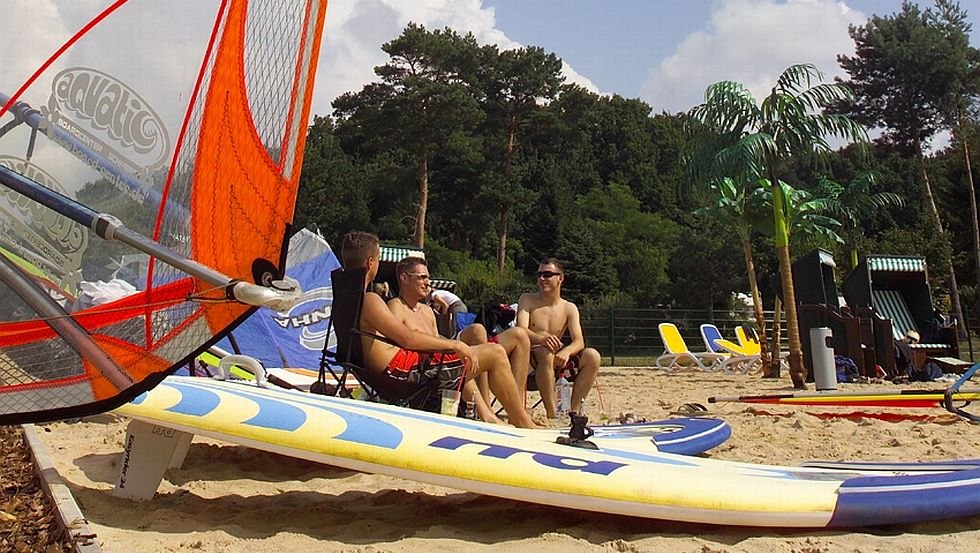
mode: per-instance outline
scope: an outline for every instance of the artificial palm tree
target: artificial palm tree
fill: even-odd
[[[791,244],[798,245],[804,241],[817,241],[825,243],[839,243],[844,241],[836,230],[844,225],[832,215],[836,200],[835,189],[818,187],[813,191],[795,188],[780,180],[779,185],[783,202],[782,210],[785,215]],[[761,179],[763,186],[758,189],[757,195],[761,197],[755,203],[761,202],[767,206],[772,206],[772,187],[768,180]],[[766,229],[772,231],[771,227]]]
[[[759,186],[755,179],[746,179],[740,184],[730,177],[725,177],[712,181],[709,186],[714,198],[712,204],[694,211],[697,215],[713,218],[735,230],[740,241],[747,272],[748,281],[753,302],[753,311],[760,334],[760,355],[765,372],[771,365],[771,358],[766,337],[766,326],[761,296],[758,285],[753,256],[751,241],[752,226],[748,203],[754,188]]]
[[[900,195],[890,192],[874,192],[879,175],[873,171],[862,171],[845,185],[840,184],[825,178],[818,182],[818,188],[823,196],[829,199],[828,212],[840,221],[846,247],[848,251],[851,269],[858,265],[857,237],[862,233],[859,224],[862,217],[884,207],[894,206],[901,207],[906,203]]]
[[[841,225],[839,221],[826,215],[830,210],[832,198],[823,197],[817,193],[795,188],[780,180],[779,185],[783,202],[782,211],[785,215],[791,246],[796,247],[801,243],[814,241],[827,243],[843,241],[836,231]],[[772,341],[776,362],[765,367],[767,375],[774,377],[779,375],[780,316],[782,309],[781,300],[777,297],[775,303]],[[773,210],[773,202],[772,187],[767,179],[760,179],[760,186],[753,192],[751,200],[752,205],[764,208],[767,213],[771,214]],[[773,221],[771,216],[763,219],[757,215],[763,211],[757,208],[753,214],[759,218],[753,222],[754,227],[766,233],[770,237],[774,235]]]
[[[794,386],[799,389],[805,389],[805,374],[796,310],[789,243],[789,228],[779,176],[780,162],[793,155],[830,152],[828,137],[838,137],[848,141],[868,141],[865,128],[844,115],[820,111],[851,99],[851,90],[844,85],[822,83],[823,75],[811,64],[799,64],[787,68],[778,78],[769,95],[759,105],[746,87],[737,82],[725,81],[714,84],[707,89],[704,103],[691,109],[691,115],[723,139],[719,143],[730,144],[717,151],[711,162],[716,174],[728,167],[740,173],[747,167],[753,173],[770,181],[773,198],[774,238],[780,265],[780,274],[786,308],[790,371]]]

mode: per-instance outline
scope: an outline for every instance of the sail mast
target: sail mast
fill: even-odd
[[[156,204],[160,203],[162,198],[159,192],[136,179],[102,156],[82,141],[44,119],[39,111],[25,102],[19,101],[11,105],[9,111],[15,117],[14,122],[22,122],[39,132],[94,169],[110,181],[121,185],[135,195],[145,195]],[[168,202],[165,207],[173,216],[186,218],[190,215],[183,206],[172,204]],[[0,106],[5,106],[11,98],[0,90]]]
[[[170,265],[213,286],[225,289],[228,297],[246,304],[272,308],[278,311],[287,311],[302,293],[297,287],[290,285],[277,288],[256,285],[231,278],[125,227],[117,218],[107,214],[98,213],[78,202],[41,185],[22,175],[0,165],[0,183],[78,223],[87,227],[104,240],[117,240]]]
[[[120,390],[126,389],[134,383],[132,378],[121,368],[92,340],[90,335],[52,298],[41,289],[12,262],[5,255],[0,255],[0,279],[39,314],[50,327],[62,337],[77,353],[96,365],[101,373]]]

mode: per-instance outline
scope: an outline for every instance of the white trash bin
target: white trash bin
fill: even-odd
[[[809,329],[814,378],[817,391],[837,389],[836,369],[832,344],[832,330],[823,326]]]

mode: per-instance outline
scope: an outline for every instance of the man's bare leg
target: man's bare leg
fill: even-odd
[[[530,340],[526,329],[519,327],[513,327],[499,334],[499,342],[507,352],[514,378],[519,391],[525,399],[526,406],[526,391],[528,374],[530,369]]]
[[[581,353],[579,359],[579,366],[580,370],[573,384],[571,400],[571,410],[577,412],[581,409],[581,403],[588,395],[594,386],[596,381],[601,359],[599,352],[593,348],[586,348]]]
[[[503,422],[495,414],[481,395],[477,386],[476,379],[468,379],[464,385],[461,400],[474,402],[476,415],[481,421],[499,424]],[[486,376],[486,372],[478,376]]]
[[[459,340],[471,346],[488,343],[488,334],[484,326],[478,323],[475,323],[466,327],[459,335]],[[491,403],[489,383],[487,377],[487,373],[481,373],[475,379],[476,384],[483,399],[485,406]]]
[[[550,351],[543,349],[536,349],[532,352],[535,356],[536,365],[535,374],[535,378],[542,401],[548,418],[553,419],[557,417],[556,411],[554,363],[554,355]]]
[[[491,390],[503,406],[508,415],[508,420],[512,425],[523,428],[538,428],[524,408],[504,349],[501,345],[488,343],[472,347],[478,358],[481,372],[487,372]]]

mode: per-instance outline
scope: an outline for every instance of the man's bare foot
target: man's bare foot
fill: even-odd
[[[509,418],[509,422],[510,424],[519,428],[535,429],[544,428],[537,424],[527,413],[522,411],[518,416]]]
[[[497,417],[491,409],[488,409],[484,412],[478,412],[478,417],[481,421],[490,423],[495,424],[506,424],[501,419]]]

